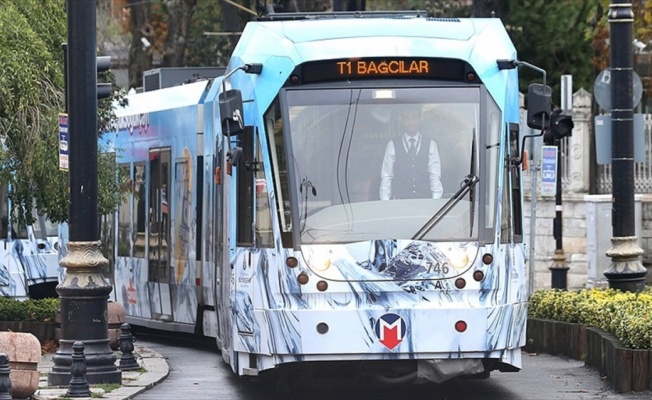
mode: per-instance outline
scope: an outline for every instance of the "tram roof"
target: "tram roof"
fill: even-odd
[[[126,107],[116,106],[115,111],[117,117],[128,115],[141,114],[171,109],[200,104],[203,102],[203,98],[209,80],[205,80],[192,83],[175,86],[127,96],[128,104]]]
[[[470,19],[409,17],[357,18],[308,19],[273,21],[258,21],[248,23],[233,55],[245,62],[264,62],[266,56],[290,57],[295,65],[308,61],[333,58],[393,56],[420,56],[457,58],[470,62],[477,71],[484,69],[483,60],[507,59],[516,57],[516,51],[500,19],[494,18]],[[495,60],[490,67],[496,69]]]

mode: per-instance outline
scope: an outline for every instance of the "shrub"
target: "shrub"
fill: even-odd
[[[530,318],[548,319],[578,323],[599,328],[616,336],[625,346],[633,348],[652,348],[652,288],[639,293],[627,293],[612,289],[585,289],[578,291],[546,290],[539,290],[530,297],[528,314]]]
[[[54,298],[34,300],[30,299],[24,301],[20,301],[4,297],[0,297],[0,321],[24,321],[51,322],[55,321],[56,314],[59,308],[59,299]]]

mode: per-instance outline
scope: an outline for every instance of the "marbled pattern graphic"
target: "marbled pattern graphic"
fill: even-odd
[[[476,242],[442,243],[388,240],[374,242],[339,245],[302,246],[301,252],[237,249],[232,259],[236,285],[233,319],[238,332],[236,351],[271,355],[268,360],[259,358],[259,368],[268,368],[281,363],[304,360],[327,360],[329,353],[345,359],[447,359],[492,357],[520,368],[520,347],[524,345],[527,310],[525,299],[520,297],[525,289],[524,248],[522,244],[505,246],[491,245],[481,248]],[[401,343],[391,350],[381,345],[373,328],[379,317],[389,312],[399,315],[406,323],[407,331]],[[330,332],[347,332],[347,337],[317,334],[316,327],[317,321],[326,321]],[[460,269],[454,268],[450,257],[468,256],[468,265]],[[464,319],[470,325],[466,333],[461,335],[453,329],[455,322]],[[291,255],[301,260],[299,268],[291,269],[284,265],[285,258]],[[492,265],[483,265],[480,255],[490,251],[495,256]],[[321,279],[329,282],[329,289],[322,293],[315,289],[315,282]],[[453,283],[458,276],[469,282],[464,290],[456,289]],[[480,269],[486,274],[483,282],[474,282],[471,273]],[[297,282],[297,274],[308,273],[309,283],[303,286]],[[438,340],[428,340],[434,335]]]
[[[146,277],[142,272],[147,270],[147,260],[135,257],[119,257],[116,259],[115,272],[115,284],[113,293],[115,294],[117,302],[121,303],[125,309],[127,315],[148,319],[152,317],[150,303],[151,296]]]
[[[29,286],[47,283],[56,284],[59,280],[60,270],[58,262],[59,258],[59,253],[53,244],[56,239],[42,240],[36,238],[31,228],[29,226],[27,239],[0,240],[0,295],[23,300],[29,296]]]

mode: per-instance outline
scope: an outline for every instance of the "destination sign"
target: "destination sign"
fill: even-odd
[[[448,59],[401,57],[390,57],[386,58],[371,58],[349,59],[326,60],[306,63],[301,66],[301,82],[306,83],[325,81],[359,79],[410,78],[420,78],[450,80],[466,80],[467,72],[472,71],[466,63],[460,60]]]
[[[395,60],[385,61],[363,60],[358,60],[354,61],[341,61],[337,63],[339,75],[344,76],[348,76],[355,75],[359,76],[370,75],[428,75],[431,69],[430,64],[427,60]]]

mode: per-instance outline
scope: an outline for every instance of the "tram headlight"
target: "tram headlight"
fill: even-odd
[[[468,264],[469,258],[467,254],[463,252],[454,252],[449,256],[449,260],[452,266],[456,269],[460,270],[465,268]]]
[[[331,265],[331,260],[330,258],[326,258],[321,262],[320,262],[316,260],[310,264],[311,268],[313,268],[319,271],[324,271],[328,269]]]

